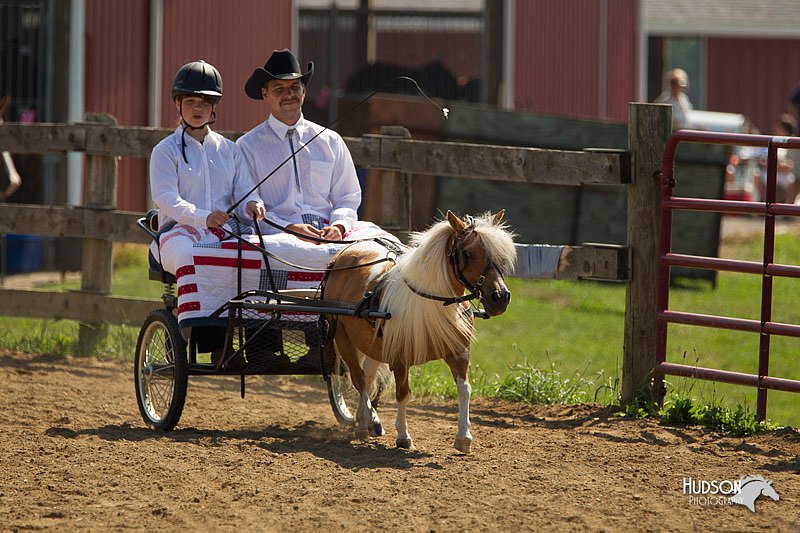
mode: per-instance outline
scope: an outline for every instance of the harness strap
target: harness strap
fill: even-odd
[[[474,299],[479,298],[479,295],[473,292],[470,294],[465,296],[445,297],[429,294],[415,288],[403,278],[401,278],[408,288],[414,293],[427,299],[443,302],[443,306],[448,306],[457,303],[465,302]]]
[[[356,315],[365,310],[376,311],[377,312],[385,282],[385,276],[382,276],[372,291],[366,292],[363,299],[356,307]]]
[[[380,237],[374,237],[352,240],[330,240],[317,237],[311,236],[295,231],[264,218],[265,223],[285,233],[290,234],[302,239],[322,244],[353,244],[361,242],[374,241],[388,248],[386,242],[391,242],[384,238]]]
[[[356,307],[355,311],[357,315],[365,311],[379,311],[379,308],[383,290],[385,286],[386,278],[384,274],[378,281],[372,291],[366,292],[363,299]],[[378,338],[382,337],[382,329],[378,319],[368,320],[375,331]]]

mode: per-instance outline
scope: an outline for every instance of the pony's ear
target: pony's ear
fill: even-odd
[[[499,212],[494,215],[492,221],[493,225],[499,225],[503,218],[505,213],[505,209],[501,209]]]
[[[447,218],[450,225],[454,232],[458,233],[464,229],[467,225],[460,218],[449,210],[447,212]]]

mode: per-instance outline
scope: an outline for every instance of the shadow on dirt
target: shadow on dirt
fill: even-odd
[[[31,355],[27,354],[16,357],[13,351],[0,354],[0,368],[13,368],[18,374],[27,375],[40,372],[65,371],[78,377],[104,377],[116,374],[118,370],[115,365],[109,365],[93,357],[82,358],[69,355],[51,355],[47,354]]]
[[[222,430],[186,428],[167,432],[158,432],[142,427],[135,427],[129,424],[107,425],[94,429],[86,429],[77,431],[62,427],[51,427],[45,433],[51,437],[74,438],[82,436],[93,436],[110,441],[127,441],[138,442],[152,440],[159,440],[196,445],[204,448],[233,446],[242,449],[256,447],[279,456],[305,452],[334,463],[343,468],[357,471],[363,469],[407,469],[425,467],[439,469],[443,467],[432,462],[427,464],[416,464],[419,459],[433,456],[429,453],[398,449],[393,444],[393,439],[387,436],[378,441],[374,439],[368,443],[351,442],[350,432],[311,421],[307,421],[292,427],[271,425],[258,429],[236,430]]]

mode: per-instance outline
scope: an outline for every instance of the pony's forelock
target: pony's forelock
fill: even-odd
[[[490,212],[486,212],[474,219],[476,233],[480,238],[482,245],[488,256],[500,270],[503,274],[508,274],[513,270],[516,260],[516,248],[513,240],[515,235],[504,222],[497,224],[493,224],[493,216]]]

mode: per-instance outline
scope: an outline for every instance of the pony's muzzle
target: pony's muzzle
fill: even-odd
[[[500,306],[506,306],[510,303],[511,295],[510,291],[505,288],[500,288],[492,293],[490,296],[491,299],[494,304]]]
[[[489,294],[487,298],[484,299],[484,307],[490,316],[496,316],[502,314],[506,310],[511,298],[511,293],[507,288],[501,287]]]

